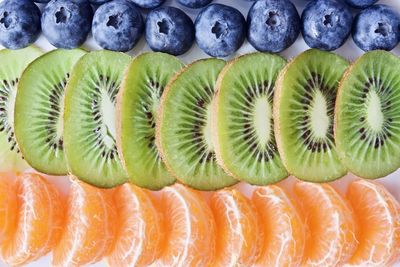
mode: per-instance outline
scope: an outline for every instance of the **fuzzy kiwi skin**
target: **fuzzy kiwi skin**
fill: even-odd
[[[231,176],[241,181],[244,181],[243,177],[241,177],[230,171],[230,169],[225,163],[221,155],[222,153],[221,149],[221,145],[218,141],[218,135],[217,137],[218,127],[218,123],[217,116],[211,116],[212,134],[212,139],[215,151],[216,158],[217,162],[224,170],[227,173]],[[242,59],[242,58],[254,55],[260,54],[260,52],[252,53],[237,57],[226,64],[226,65],[220,73],[216,85],[216,90],[215,97],[216,101],[214,101],[212,109],[214,114],[217,114],[220,104],[218,101],[220,98],[220,94],[221,90],[220,89],[222,84],[223,78],[230,69],[232,65],[233,65]],[[255,182],[251,180],[246,180],[247,183],[254,185],[266,185],[271,183],[269,181]],[[284,177],[281,178],[284,179],[288,177],[288,174]]]
[[[330,175],[326,175],[323,177],[297,177],[296,172],[286,161],[288,157],[284,148],[283,149],[284,143],[281,137],[282,135],[282,131],[280,123],[274,123],[274,129],[278,151],[286,168],[291,175],[295,176],[300,179],[308,182],[321,183],[329,182],[337,180],[341,178],[346,175],[348,171],[343,164],[341,172],[334,176]],[[332,53],[330,52],[321,51],[314,49],[309,49],[288,62],[288,64],[283,68],[279,74],[275,84],[275,91],[273,105],[273,117],[275,122],[277,122],[279,118],[280,114],[280,109],[279,105],[283,90],[282,85],[283,81],[288,70],[293,64],[297,58],[305,53],[311,53],[315,51],[323,53]],[[340,160],[338,153],[336,153],[339,160]],[[333,118],[332,124],[334,124],[334,120]],[[336,146],[332,149],[336,150]]]
[[[346,71],[340,81],[338,89],[337,98],[337,102],[335,106],[334,127],[334,136],[336,141],[338,154],[343,163],[349,170],[353,174],[365,179],[376,179],[384,177],[388,175],[397,170],[400,166],[400,158],[393,155],[391,155],[392,159],[397,159],[396,166],[393,166],[384,170],[380,170],[377,165],[374,164],[373,168],[368,168],[366,160],[363,160],[362,166],[356,167],[357,164],[351,164],[356,160],[352,154],[353,153],[346,151],[347,145],[341,138],[340,135],[340,120],[339,118],[342,111],[341,107],[339,103],[343,97],[345,93],[345,83],[353,73],[355,71],[355,67],[364,60],[364,57],[371,55],[376,55],[377,58],[381,58],[387,55],[391,55],[393,59],[398,60],[397,66],[400,66],[400,59],[394,55],[387,51],[381,50],[376,50],[367,52],[355,60]],[[400,68],[397,74],[400,75]],[[385,64],[389,64],[386,61]]]
[[[200,59],[190,64],[183,68],[177,73],[174,76],[170,81],[165,88],[164,92],[160,100],[159,112],[158,113],[156,125],[156,137],[155,142],[158,149],[161,157],[165,163],[166,167],[170,172],[177,180],[177,182],[196,190],[207,191],[214,191],[218,189],[223,189],[218,187],[208,187],[200,188],[184,182],[181,177],[177,175],[174,171],[172,167],[165,159],[167,156],[166,150],[163,145],[161,130],[161,125],[165,112],[164,108],[167,97],[170,91],[172,86],[179,77],[183,73],[189,69],[193,64],[208,60],[210,59]],[[240,181],[235,179],[230,183],[223,188],[228,188],[234,186]],[[229,173],[226,174],[229,175]]]
[[[141,58],[152,57],[156,60],[167,60],[161,57],[169,57],[175,61],[170,63],[170,66],[175,65],[179,62],[181,64],[178,73],[184,65],[179,59],[170,55],[158,52],[148,52],[142,54],[134,59],[131,63],[127,68],[125,72],[124,77],[121,83],[121,89],[117,95],[116,114],[116,130],[117,138],[116,136],[117,148],[126,173],[130,173],[125,157],[127,155],[131,152],[127,149],[128,148],[124,149],[122,143],[123,135],[124,131],[126,133],[125,127],[129,127],[123,123],[122,116],[123,118],[123,99],[129,97],[127,92],[129,89],[128,81],[130,77],[131,67],[138,63],[134,60],[140,60]],[[171,179],[171,171],[165,170],[166,173],[161,177],[156,177],[160,180],[153,182],[152,181],[154,177],[148,176],[144,179],[136,174],[137,177],[133,177],[133,174],[129,176],[130,182],[139,186],[145,188],[152,190],[160,190],[164,187],[174,184],[176,181],[175,179]],[[162,168],[166,165],[162,163],[163,166],[158,168]],[[176,73],[171,76],[174,77]],[[157,117],[154,118],[157,120]]]

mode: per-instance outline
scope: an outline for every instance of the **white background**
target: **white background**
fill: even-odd
[[[400,171],[397,172],[385,178],[378,180],[380,183],[384,184],[397,199],[400,200]],[[335,52],[350,60],[354,60],[363,53],[354,43],[350,37],[346,43]],[[300,35],[295,44],[280,54],[288,59],[290,59],[308,48]],[[249,9],[252,3],[244,0],[214,0],[214,3],[219,3],[233,6],[241,11],[246,18]],[[204,53],[194,44],[191,50],[184,55],[180,57],[184,63],[189,63],[197,59],[209,57]],[[177,4],[175,0],[167,0],[164,5],[173,6],[177,6],[182,9],[191,16],[194,21],[199,10],[187,9]],[[137,55],[145,51],[150,51],[143,38],[129,54],[133,56]],[[53,177],[48,178],[55,183],[65,192],[68,188],[68,182],[67,178]],[[35,44],[45,51],[55,49],[46,40],[42,35]],[[42,258],[36,262],[29,264],[28,266],[42,267],[51,265],[51,257],[47,256]],[[238,52],[231,57],[233,57],[255,51],[247,41]],[[378,3],[391,5],[400,12],[400,0],[380,0]],[[346,184],[355,177],[349,176],[333,183],[341,189],[345,189]],[[89,50],[100,49],[90,36],[83,47]],[[291,0],[296,6],[300,15],[308,0]],[[244,184],[237,185],[243,193],[248,194],[251,192],[251,187]],[[400,57],[400,44],[392,52]],[[93,266],[107,266],[102,262]],[[6,265],[0,262],[0,267]],[[285,181],[290,182],[292,178]],[[400,267],[400,263],[395,266]]]

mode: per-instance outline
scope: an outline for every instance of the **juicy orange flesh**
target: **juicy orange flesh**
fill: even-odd
[[[160,257],[156,262],[156,266],[207,266],[210,262],[214,255],[215,245],[215,223],[210,209],[206,202],[201,194],[180,184],[175,184],[174,186],[168,187],[162,190],[161,202],[165,225],[164,226],[165,238],[161,248],[162,253]]]
[[[15,226],[10,234],[10,238],[1,243],[1,253],[5,262],[10,265],[24,265],[41,257],[48,253],[54,246],[58,240],[60,235],[64,211],[62,205],[60,197],[56,188],[39,175],[26,173],[17,177],[15,186],[17,198],[17,218]]]
[[[394,256],[396,244],[395,234],[398,230],[398,223],[399,217],[396,205],[386,191],[383,186],[369,182],[360,180],[350,184],[347,194],[347,197],[353,208],[357,224],[357,230],[356,234],[358,242],[358,247],[348,263],[356,265],[359,264],[379,266],[383,266],[389,263]]]
[[[118,226],[114,246],[111,253],[108,258],[108,262],[110,266],[147,266],[155,260],[160,252],[161,238],[161,222],[162,218],[160,212],[157,210],[156,203],[150,193],[133,185],[125,184],[117,189],[114,197],[118,215],[117,214]]]
[[[315,184],[303,182],[299,182],[295,184],[294,190],[299,202],[302,206],[301,213],[306,223],[306,242],[303,260],[303,264],[307,266],[334,266],[345,263],[353,253],[356,245],[355,233],[355,225],[351,209],[342,197],[329,184]]]
[[[305,240],[305,230],[304,225],[296,209],[284,190],[277,186],[267,186],[256,189],[253,193],[252,200],[260,216],[261,226],[261,231],[263,235],[263,239],[260,254],[256,261],[255,266],[299,266],[303,255]]]
[[[53,255],[53,264],[57,266],[77,266],[94,263],[100,260],[110,252],[115,232],[116,223],[115,209],[113,199],[113,190],[99,189],[73,179],[69,195],[67,217],[64,226],[64,230],[60,241],[54,250]]]
[[[250,201],[238,191],[234,190],[223,190],[214,193],[211,199],[211,206],[216,224],[216,254],[211,266],[249,266],[254,262],[258,247],[260,247],[259,224],[257,215]]]
[[[15,230],[17,216],[17,196],[15,192],[14,178],[11,173],[0,173],[0,241],[8,242],[7,240],[11,238],[11,235]]]

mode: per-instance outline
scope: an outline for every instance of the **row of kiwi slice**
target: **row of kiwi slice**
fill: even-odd
[[[386,175],[400,167],[400,59],[388,52],[378,51],[366,53],[350,66],[346,60],[335,54],[312,49],[301,54],[288,63],[278,55],[255,53],[242,56],[228,62],[218,59],[203,59],[186,66],[177,58],[163,53],[145,53],[132,60],[128,55],[111,51],[56,50],[43,55],[36,47],[15,51],[1,50],[0,54],[5,63],[0,68],[0,170],[23,170],[28,164],[40,172],[55,175],[71,174],[98,187],[112,187],[128,181],[145,188],[157,190],[178,181],[199,190],[214,190],[232,185],[241,180],[258,185],[276,183],[290,174],[307,181],[320,182],[332,181],[343,176],[349,171],[366,178],[378,178]]]

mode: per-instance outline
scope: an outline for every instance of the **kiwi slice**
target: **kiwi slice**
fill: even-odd
[[[84,51],[79,49],[69,50],[63,50],[62,49],[52,51],[38,58],[29,65],[22,74],[18,87],[16,99],[14,120],[15,128],[15,134],[18,145],[27,162],[38,171],[48,174],[55,175],[66,175],[68,171],[63,149],[63,136],[62,129],[64,98],[64,90],[73,67],[80,57],[84,55]]]
[[[17,90],[17,86],[24,70],[28,65],[31,62],[44,53],[36,47],[31,46],[26,48],[18,50],[9,50],[5,49],[0,51],[0,56],[2,63],[0,66],[0,171],[22,171],[29,167],[21,153],[15,137],[14,124],[14,112]]]
[[[158,190],[175,182],[175,178],[168,172],[160,156],[155,144],[155,127],[160,99],[165,87],[172,77],[183,67],[183,63],[177,58],[167,54],[159,53],[145,53],[133,60],[128,69],[117,97],[117,146],[120,153],[123,164],[128,174],[130,181],[139,186],[154,190]]]
[[[205,59],[197,61],[185,68],[176,76],[172,80],[168,85],[161,99],[158,121],[156,127],[156,141],[162,157],[167,167],[178,180],[191,187],[201,190],[214,190],[236,184],[237,180],[225,173],[223,169],[217,164],[211,136],[211,125],[212,105],[214,97],[215,86],[218,75],[225,65],[225,61],[218,59]]]
[[[122,165],[116,146],[115,107],[116,97],[119,90],[124,71],[131,59],[128,55],[122,53],[107,51],[97,51],[86,54],[76,63],[66,88],[64,107],[64,149],[70,173],[86,182],[99,187],[112,187],[126,182],[128,178]]]
[[[344,163],[351,172],[361,177],[373,179],[386,176],[400,167],[400,59],[391,53],[384,51],[374,51],[363,54],[348,70],[340,83],[335,112],[335,138],[339,155]]]
[[[251,184],[264,185],[277,182],[289,176],[281,160],[277,148],[273,128],[272,106],[275,82],[279,72],[287,63],[281,56],[262,53],[253,53],[235,59],[226,65],[218,78],[216,98],[213,107],[213,138],[217,159],[226,172],[238,179],[245,181]]]
[[[325,182],[337,179],[346,174],[346,169],[340,160],[336,150],[333,132],[333,120],[336,95],[340,79],[349,65],[345,59],[333,53],[311,49],[299,55],[290,62],[279,75],[274,98],[274,116],[276,140],[282,160],[289,173],[303,180],[315,182]]]

